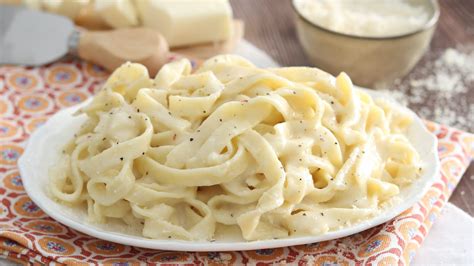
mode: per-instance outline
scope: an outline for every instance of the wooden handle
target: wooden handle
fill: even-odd
[[[122,64],[128,61],[144,64],[147,67],[151,76],[154,76],[162,66],[169,61],[170,54],[168,44],[162,35],[158,32],[154,30],[145,28],[122,29],[107,31],[85,31],[81,33],[78,49],[78,55],[83,59],[95,63],[104,67],[110,71],[114,70]]]

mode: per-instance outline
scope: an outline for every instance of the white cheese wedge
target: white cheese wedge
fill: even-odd
[[[79,13],[82,8],[86,6],[89,2],[89,0],[42,0],[41,3],[42,6],[46,11],[58,14],[69,17],[69,18],[74,19]],[[30,1],[33,2],[35,1]]]
[[[114,28],[124,28],[134,26],[138,24],[137,13],[133,4],[131,0],[95,0],[95,9],[106,23],[110,26]]]
[[[171,47],[181,46],[226,40],[230,38],[232,34],[232,10],[228,0],[135,0],[140,18],[143,26],[156,29],[165,37]]]

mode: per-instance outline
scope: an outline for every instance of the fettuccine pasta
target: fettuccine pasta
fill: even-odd
[[[299,67],[259,69],[241,57],[226,55],[209,59],[193,72],[190,62],[185,59],[166,64],[154,79],[150,78],[145,67],[138,64],[126,63],[114,72],[101,90],[81,112],[87,119],[75,136],[65,147],[60,162],[50,170],[50,191],[53,197],[67,204],[83,204],[93,222],[105,223],[109,219],[117,219],[140,230],[145,237],[161,239],[208,240],[236,231],[245,241],[322,234],[372,217],[399,194],[401,188],[413,182],[421,174],[419,156],[404,134],[412,122],[410,114],[383,100],[374,100],[367,94],[354,88],[348,76],[343,72],[336,78],[315,68]]]

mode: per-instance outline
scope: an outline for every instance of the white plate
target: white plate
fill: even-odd
[[[350,227],[316,236],[298,237],[247,242],[230,240],[210,242],[197,242],[174,240],[155,240],[142,237],[139,232],[119,223],[93,224],[87,222],[87,215],[84,209],[74,209],[61,205],[47,196],[48,178],[48,170],[58,159],[63,145],[70,139],[86,118],[85,116],[75,117],[71,115],[88,102],[60,111],[52,117],[40,128],[31,135],[23,155],[18,163],[24,186],[31,199],[47,214],[61,223],[86,234],[102,239],[122,244],[153,249],[188,251],[218,251],[249,250],[280,247],[319,242],[343,237],[360,232],[388,221],[418,202],[432,184],[439,169],[439,162],[437,150],[437,139],[427,130],[422,122],[413,112],[409,111],[414,117],[414,122],[407,132],[407,136],[418,152],[424,165],[421,177],[408,187],[400,192],[401,203],[384,211],[378,216]],[[387,98],[387,96],[371,90],[365,90],[375,98]]]

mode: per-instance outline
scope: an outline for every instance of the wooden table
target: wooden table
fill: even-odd
[[[294,24],[294,14],[289,0],[231,0],[235,16],[244,20],[246,26],[245,38],[266,52],[282,65],[310,65],[298,41]],[[474,1],[470,0],[440,0],[441,10],[441,15],[437,30],[435,34],[429,50],[425,56],[415,68],[413,72],[434,60],[438,54],[447,48],[462,45],[471,45],[474,49]],[[474,216],[474,164],[471,164],[449,201]],[[474,133],[474,126],[473,117],[468,117],[469,111],[464,109],[456,109],[456,114],[472,121],[463,129]],[[474,104],[474,88],[471,83],[468,94],[463,96],[468,98],[469,104]],[[416,112],[424,105],[409,105]],[[402,82],[408,82],[406,77]]]

